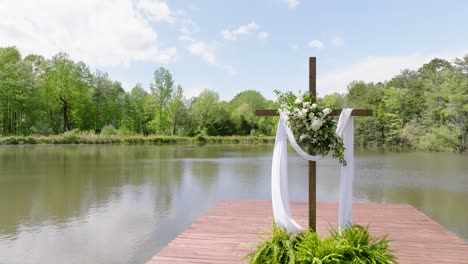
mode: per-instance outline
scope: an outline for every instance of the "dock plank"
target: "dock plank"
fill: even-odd
[[[271,201],[251,200],[224,200],[219,203],[191,225],[146,263],[148,264],[183,263],[247,263],[241,260],[245,255],[254,250],[255,242],[261,241],[260,234],[271,231],[272,217]],[[468,243],[467,243],[415,208],[406,204],[379,204],[353,203],[353,221],[358,224],[367,225],[374,236],[389,234],[389,239],[392,240],[391,246],[398,258],[398,263],[468,263]],[[317,203],[317,230],[319,234],[325,235],[331,227],[337,228],[338,203]],[[302,226],[307,226],[308,206],[306,202],[293,202],[291,206],[294,217]]]

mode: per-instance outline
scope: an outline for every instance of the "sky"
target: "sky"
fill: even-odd
[[[443,1],[418,0],[410,1],[377,1],[373,0],[353,1],[279,0],[82,0],[0,0],[0,47],[16,46],[24,56],[31,53],[43,55],[48,58],[61,51],[68,53],[73,60],[85,62],[93,72],[97,69],[107,72],[112,79],[121,82],[124,88],[128,91],[139,82],[147,89],[152,81],[154,71],[160,67],[168,69],[172,74],[176,84],[182,85],[186,98],[198,95],[204,88],[218,92],[222,100],[230,100],[239,92],[252,89],[259,91],[268,99],[276,99],[273,90],[289,91],[308,90],[308,57],[317,57],[317,91],[320,97],[335,92],[344,93],[352,80],[373,81],[386,81],[406,68],[416,69],[436,56],[451,61],[456,57],[460,58],[468,54],[468,1],[447,0]]]

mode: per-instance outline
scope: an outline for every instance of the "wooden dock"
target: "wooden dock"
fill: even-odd
[[[258,235],[263,232],[271,230],[272,220],[271,201],[245,200],[226,200],[220,202],[173,240],[146,264],[179,263],[245,263],[241,258],[254,249],[253,242],[261,241]],[[354,203],[353,208],[353,222],[363,225],[368,225],[372,234],[379,236],[389,233],[389,239],[393,241],[391,247],[395,252],[398,258],[398,263],[468,263],[468,244],[447,230],[442,226],[412,206],[404,204],[374,204]],[[317,203],[317,229],[319,234],[326,235],[330,226],[336,227],[338,207],[337,203]],[[294,217],[303,226],[307,225],[308,206],[306,202],[295,202],[291,204]]]

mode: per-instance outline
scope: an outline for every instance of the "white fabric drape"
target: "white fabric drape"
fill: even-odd
[[[317,161],[323,158],[319,155],[311,155],[303,151],[297,143],[291,130],[287,124],[288,116],[280,112],[280,119],[278,125],[273,154],[271,182],[272,200],[274,219],[277,226],[284,228],[289,232],[299,232],[303,230],[299,224],[292,218],[290,209],[288,192],[287,153],[287,140],[289,140],[292,146],[297,153],[304,158],[311,161]],[[339,226],[343,228],[352,222],[352,186],[354,166],[353,153],[353,120],[351,116],[352,109],[343,109],[338,124],[336,133],[340,136],[343,135],[344,145],[346,149],[344,157],[347,162],[347,167],[342,167],[339,205]]]
[[[342,136],[345,149],[344,154],[344,159],[346,160],[347,166],[342,166],[341,169],[340,183],[339,202],[339,212],[338,223],[340,231],[352,223],[352,203],[353,189],[354,167],[354,121],[351,115],[352,109],[347,108],[342,110],[338,123],[336,133],[338,136]]]

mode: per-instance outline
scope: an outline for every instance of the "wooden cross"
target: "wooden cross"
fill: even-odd
[[[309,227],[316,231],[316,161],[309,161]],[[309,57],[309,93],[314,97],[316,97],[316,57]],[[363,109],[353,109],[352,116],[373,116],[373,110]],[[256,110],[255,114],[258,116],[277,116],[279,111],[275,110]],[[333,109],[330,115],[336,116],[340,116],[342,109]]]

